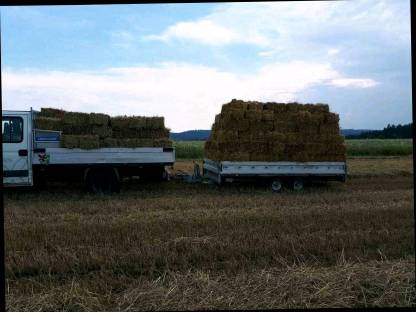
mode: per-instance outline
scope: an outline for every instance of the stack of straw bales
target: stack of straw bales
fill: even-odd
[[[36,128],[46,130],[57,130],[62,131],[61,142],[62,147],[71,148],[93,149],[101,147],[172,147],[172,142],[169,138],[170,131],[164,125],[164,117],[145,117],[139,116],[125,117],[113,117],[103,114],[92,113],[68,112],[59,109],[49,108],[42,108],[35,120],[36,124]]]
[[[221,113],[216,116],[210,136],[205,145],[205,157],[214,160],[249,161],[345,161],[345,148],[343,136],[340,135],[338,114],[329,112],[328,105],[324,104],[274,103],[246,102],[238,100],[233,100],[229,104],[223,104]]]

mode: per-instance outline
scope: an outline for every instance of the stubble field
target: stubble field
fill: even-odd
[[[301,194],[286,190],[280,194],[273,194],[266,187],[246,185],[227,185],[220,188],[213,185],[187,184],[176,181],[153,183],[126,182],[120,194],[107,196],[89,195],[82,192],[79,185],[55,185],[39,193],[32,190],[9,190],[4,194],[6,257],[6,297],[9,311],[127,311],[149,310],[244,309],[314,307],[415,306],[415,278],[413,164],[411,156],[385,158],[348,158],[349,177],[346,183],[308,186]],[[193,161],[179,160],[172,171],[192,171]]]

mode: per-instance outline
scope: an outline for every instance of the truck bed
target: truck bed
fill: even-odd
[[[251,177],[319,177],[329,179],[345,181],[346,173],[347,171],[345,162],[289,162],[285,161],[271,162],[247,161],[215,161],[208,159],[204,159],[203,166],[203,175],[219,184],[226,178]]]
[[[42,159],[44,154],[48,155],[47,165],[76,165],[99,164],[149,164],[172,165],[175,160],[175,153],[173,148],[164,148],[160,147],[156,148],[102,148],[89,150],[74,148],[75,149],[53,147],[35,150],[33,157],[33,165],[40,165],[45,163]]]
[[[172,165],[175,160],[175,153],[173,148],[151,147],[129,148],[108,148],[88,149],[72,148],[74,149],[60,147],[60,139],[61,131],[55,131],[34,129],[34,146],[33,165],[40,165],[44,164],[53,165],[81,165],[102,164],[125,165],[147,164]],[[48,157],[46,162],[43,160],[45,153]]]

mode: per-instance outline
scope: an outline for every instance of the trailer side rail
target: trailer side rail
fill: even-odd
[[[346,174],[346,166],[345,162],[265,162],[245,161],[240,162],[226,161],[216,162],[205,158],[203,167],[205,176],[220,183],[222,177],[243,176],[260,176],[264,177],[283,176],[317,176],[328,177],[332,176],[345,178]]]

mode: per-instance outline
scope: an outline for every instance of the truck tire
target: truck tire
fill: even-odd
[[[272,191],[276,193],[281,192],[282,188],[282,182],[278,179],[274,179],[271,184],[271,187]]]
[[[301,178],[297,178],[293,180],[293,182],[292,186],[294,191],[302,191],[304,188],[304,180]]]
[[[100,193],[107,194],[120,191],[120,181],[117,173],[117,169],[113,168],[90,168],[87,173],[85,180],[86,186],[88,191],[92,193]]]

